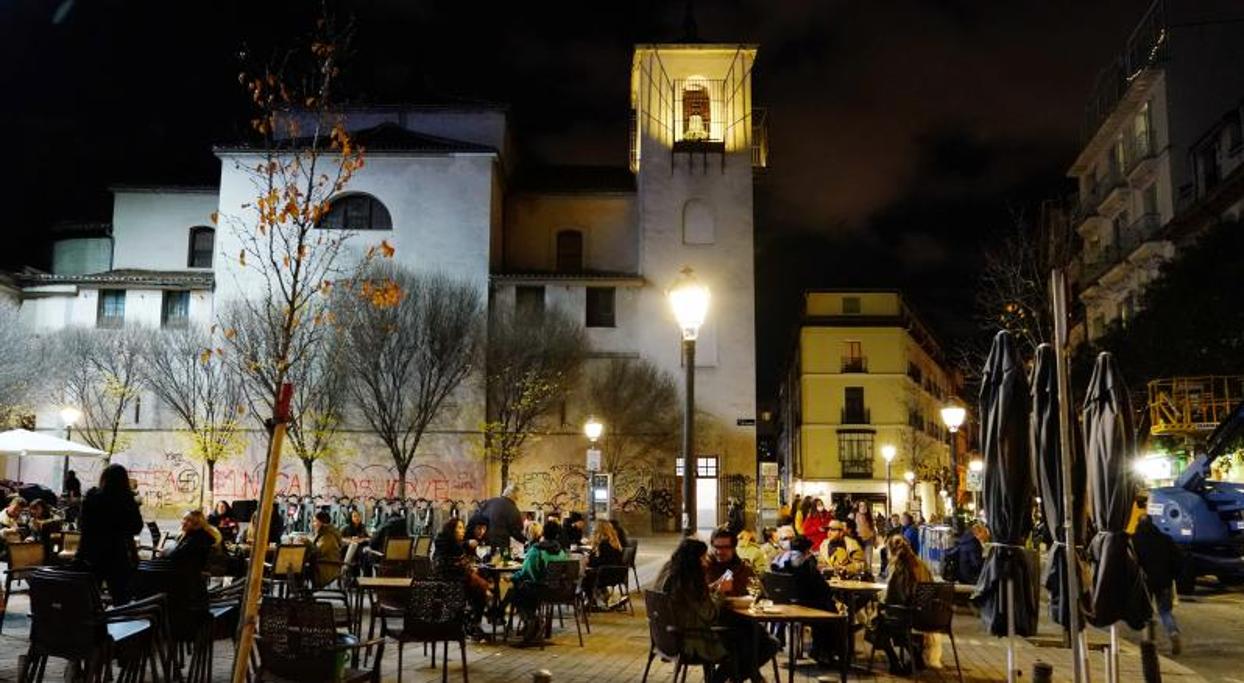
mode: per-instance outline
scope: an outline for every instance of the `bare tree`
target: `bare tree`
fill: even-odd
[[[385,263],[374,264],[357,283],[347,289],[339,285],[333,311],[344,341],[349,391],[360,413],[389,451],[398,474],[399,495],[405,495],[407,473],[427,429],[441,415],[448,399],[477,366],[483,341],[484,305],[477,288],[442,275],[417,275],[405,269]],[[396,304],[386,300],[377,305],[375,287],[395,284],[399,293]]]
[[[1048,282],[1051,264],[1048,250],[1032,227],[1019,212],[1012,215],[1012,228],[992,247],[986,251],[976,295],[976,317],[981,328],[990,338],[996,331],[1005,329],[1024,345],[1026,357],[1034,356],[1037,346],[1052,339],[1052,327]]]
[[[615,358],[607,361],[591,373],[588,385],[589,403],[592,413],[602,421],[606,428],[598,446],[602,452],[602,463],[605,469],[617,475],[637,469],[648,463],[654,455],[674,453],[677,449],[681,414],[676,384],[672,376],[644,358]]]
[[[908,414],[908,426],[899,430],[898,445],[900,457],[906,457],[918,478],[926,481],[936,479],[943,464],[940,460],[940,441],[925,432],[925,423],[929,417],[927,411],[932,406],[920,396],[920,390],[909,386],[906,390],[902,400]]]
[[[82,411],[74,431],[85,443],[106,453],[108,458],[128,447],[129,439],[120,429],[128,410],[139,398],[143,384],[143,370],[146,345],[143,331],[131,328],[116,330],[101,330],[74,328],[62,332],[60,346],[63,402]]]
[[[486,456],[500,463],[502,487],[508,484],[509,466],[521,456],[524,444],[543,427],[541,418],[576,385],[587,349],[586,337],[578,323],[556,308],[524,315],[516,312],[495,310],[490,317],[486,349],[488,418],[484,428]]]
[[[206,489],[214,495],[214,469],[217,463],[242,452],[245,448],[244,423],[247,418],[245,398],[240,378],[225,362],[223,351],[214,345],[211,333],[196,327],[177,331],[153,331],[148,335],[144,367],[144,379],[147,387],[174,415],[187,434],[192,458],[203,462],[207,465]],[[200,484],[200,506],[203,502],[204,486]]]
[[[13,428],[28,423],[33,413],[33,406],[40,394],[38,380],[48,369],[46,347],[46,340],[35,335],[21,322],[17,306],[0,304],[0,352],[0,428]]]

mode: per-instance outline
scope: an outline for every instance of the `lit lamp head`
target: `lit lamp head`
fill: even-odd
[[[954,404],[950,404],[940,410],[941,417],[946,427],[953,433],[957,432],[960,427],[963,423],[966,417],[966,411],[964,407]]]
[[[82,414],[80,410],[71,406],[66,406],[60,410],[60,416],[64,425],[67,427],[72,427],[80,419]]]
[[[667,295],[675,317],[682,332],[683,340],[696,340],[700,328],[705,320],[710,298],[709,290],[696,279],[691,268],[687,267],[681,271],[681,275],[669,289]]]
[[[891,464],[896,456],[896,450],[895,446],[888,444],[881,446],[881,451],[882,457],[887,464]]]
[[[908,484],[913,484],[916,476],[914,472],[909,470],[905,472],[903,476],[905,480],[906,480]]]
[[[584,433],[589,440],[593,444],[599,439],[603,432],[604,425],[593,416],[589,416],[584,426]]]
[[[982,472],[984,468],[984,461],[978,458],[969,462],[969,470],[976,473]]]

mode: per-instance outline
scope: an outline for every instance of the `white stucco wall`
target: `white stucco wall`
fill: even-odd
[[[598,194],[532,194],[513,195],[507,202],[505,246],[505,269],[517,271],[553,271],[556,264],[556,234],[565,228],[583,232],[584,269],[597,271],[638,272],[638,240],[636,226],[638,221],[634,193]]]
[[[114,246],[113,269],[188,270],[190,228],[197,226],[212,227],[211,216],[217,207],[218,198],[215,192],[162,190],[125,190],[117,189],[114,196],[113,224]]]

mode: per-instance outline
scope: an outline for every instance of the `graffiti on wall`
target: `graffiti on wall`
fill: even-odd
[[[587,470],[584,466],[573,464],[558,464],[545,469],[518,473],[515,479],[525,503],[534,507],[582,510],[586,507]],[[675,505],[672,476],[664,476],[648,463],[631,467],[614,475],[612,505],[615,510],[624,513],[639,513],[647,511],[657,516],[673,518]]]

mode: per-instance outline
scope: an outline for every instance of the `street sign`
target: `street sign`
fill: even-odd
[[[741,427],[748,426],[755,426],[757,421],[753,418],[737,418],[736,421],[736,425]]]
[[[591,448],[587,450],[586,465],[586,469],[590,471],[601,470],[602,454],[599,449]]]
[[[966,487],[968,491],[974,492],[978,492],[982,490],[982,472],[968,469]]]

